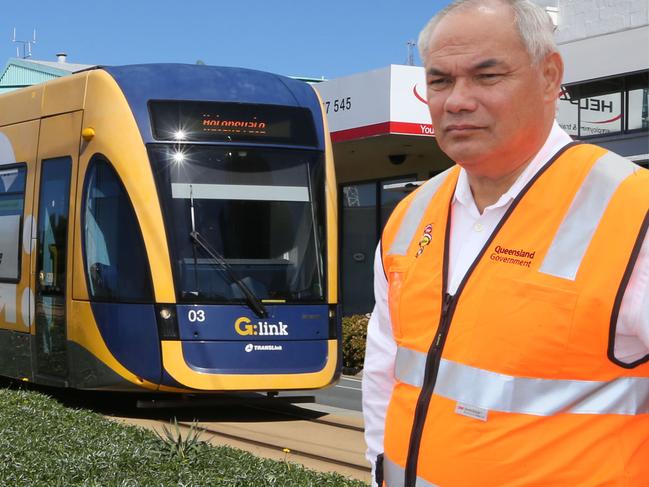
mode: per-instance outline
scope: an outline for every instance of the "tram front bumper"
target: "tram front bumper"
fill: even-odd
[[[327,340],[242,341],[191,341],[165,340],[161,341],[162,360],[164,371],[171,380],[167,385],[176,387],[180,386],[203,391],[255,391],[309,389],[321,388],[330,384],[335,380],[339,366],[338,361],[338,342],[334,339]]]

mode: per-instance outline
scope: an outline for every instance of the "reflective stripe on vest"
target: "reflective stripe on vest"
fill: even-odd
[[[404,485],[405,469],[394,463],[385,455],[383,464],[384,472],[384,480],[387,487],[401,487]],[[438,487],[438,486],[417,476],[416,480],[415,487]]]
[[[559,380],[517,377],[493,372],[442,359],[440,365],[434,394],[449,399],[487,410],[543,416],[549,416],[561,413],[584,414],[604,414],[633,415],[649,413],[649,378],[623,377],[608,381]],[[422,387],[424,377],[427,354],[402,347],[398,347],[395,366],[395,378],[401,382],[417,387]]]
[[[431,201],[453,168],[450,168],[434,177],[423,185],[419,191],[415,194],[411,203],[408,208],[394,239],[387,253],[389,255],[405,255],[418,227],[423,216]]]
[[[596,161],[582,184],[557,232],[551,245],[539,270],[543,273],[566,279],[574,280],[587,249],[611,198],[621,183],[640,167],[615,154],[608,152]]]

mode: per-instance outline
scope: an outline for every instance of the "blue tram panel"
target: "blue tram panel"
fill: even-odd
[[[329,324],[328,307],[324,305],[286,306],[267,306],[269,316],[265,318],[256,317],[247,307],[239,305],[212,305],[208,306],[198,305],[179,305],[177,308],[180,339],[185,341],[202,340],[217,340],[258,341],[279,340],[283,341],[306,340],[329,340]]]
[[[312,373],[322,370],[325,366],[328,359],[326,342],[320,341],[248,341],[238,342],[229,341],[225,342],[183,342],[183,352],[189,366],[200,373],[224,374],[281,374]]]
[[[182,305],[177,307],[179,331],[184,356],[192,369],[203,373],[256,374],[269,374],[312,373],[323,369],[328,359],[327,341],[331,332],[327,306],[315,305],[295,307],[289,306],[269,306],[267,318],[258,318],[245,306],[221,306]]]

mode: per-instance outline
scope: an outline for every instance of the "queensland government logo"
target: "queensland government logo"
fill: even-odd
[[[235,321],[234,328],[237,334],[244,336],[254,335],[259,336],[289,336],[288,327],[289,326],[281,321],[274,323],[266,321],[258,321],[254,323],[248,317],[240,317]]]
[[[522,249],[506,248],[498,245],[494,249],[489,258],[493,261],[509,264],[519,265],[520,266],[529,268],[535,256],[535,251],[530,251]]]

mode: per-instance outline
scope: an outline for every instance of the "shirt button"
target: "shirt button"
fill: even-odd
[[[480,223],[476,223],[474,226],[474,230],[477,232],[482,232],[484,228],[482,224]]]

